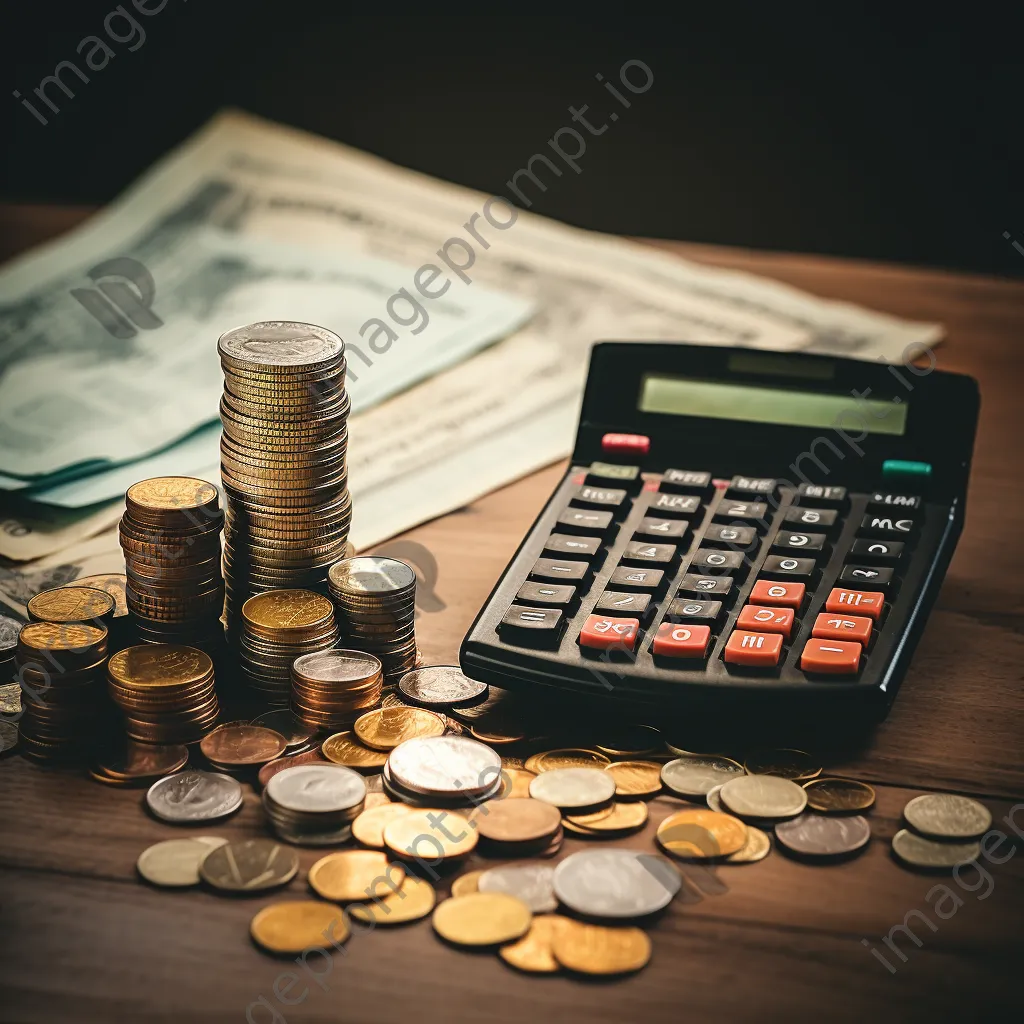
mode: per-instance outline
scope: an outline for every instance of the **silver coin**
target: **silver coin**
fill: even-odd
[[[786,778],[770,775],[741,775],[723,784],[718,798],[728,811],[743,818],[753,818],[761,820],[779,820],[796,816],[806,808],[807,792],[798,784]]]
[[[567,907],[586,916],[605,918],[634,918],[646,916],[665,908],[679,891],[682,881],[680,874],[665,858],[658,855],[620,849],[595,849],[572,854],[555,867],[553,885],[556,896]]]
[[[227,843],[227,839],[206,836],[183,839],[173,839],[156,843],[142,852],[137,860],[137,870],[141,876],[152,884],[162,887],[185,887],[198,885],[200,880],[199,865],[210,851]]]
[[[892,850],[899,859],[912,866],[931,869],[952,868],[976,860],[981,854],[981,845],[979,841],[960,842],[938,841],[925,838],[907,829],[902,829],[892,838]]]
[[[615,782],[611,774],[592,768],[579,767],[554,769],[542,773],[530,781],[529,796],[565,810],[593,807],[611,801],[615,793]]]
[[[146,794],[147,805],[152,813],[162,820],[173,823],[189,823],[214,820],[232,814],[242,806],[243,800],[242,786],[229,775],[189,769],[160,779],[150,787]]]
[[[553,886],[554,867],[529,863],[516,865],[507,865],[486,870],[478,877],[478,890],[484,892],[503,892],[518,898],[528,905],[535,914],[555,911],[558,905]]]
[[[710,809],[720,813],[729,813],[724,809],[719,796],[722,786],[719,785],[708,791],[705,798]]]
[[[302,655],[294,660],[292,664],[295,674],[324,683],[355,683],[369,679],[382,671],[381,662],[373,655],[365,652],[339,648],[330,648],[325,650]]]
[[[662,767],[661,776],[663,784],[670,790],[678,795],[694,798],[705,797],[710,790],[723,784],[733,778],[745,774],[742,766],[729,758],[716,755],[687,755],[668,762]]]
[[[414,738],[401,743],[389,754],[387,766],[391,781],[406,789],[425,795],[438,795],[443,797],[474,796],[491,788],[500,776],[502,766],[500,756],[485,744],[466,736],[443,736]]]
[[[288,748],[294,748],[306,744],[315,733],[300,721],[289,708],[279,708],[264,713],[253,720],[251,724],[270,729],[279,733],[284,737]]]
[[[387,595],[393,592],[414,588],[416,581],[415,571],[407,564],[397,559],[381,556],[356,556],[335,563],[328,572],[329,582],[344,595]]]
[[[423,705],[450,705],[468,701],[487,695],[488,684],[471,679],[463,674],[458,666],[427,666],[407,673],[399,680],[399,689],[410,700]]]
[[[366,783],[357,772],[339,765],[314,763],[285,769],[277,773],[270,779],[264,792],[264,799],[287,812],[297,815],[320,814],[332,814],[352,809],[363,803],[366,796]]]
[[[340,357],[344,350],[343,340],[332,332],[321,327],[297,322],[277,321],[264,321],[230,330],[221,335],[218,344],[220,354],[236,361],[265,366],[284,366],[298,368],[312,366]]]
[[[475,806],[497,796],[503,788],[503,777],[499,774],[495,779],[493,785],[472,797],[461,793],[450,797],[441,796],[436,793],[424,794],[403,787],[393,780],[386,764],[381,775],[383,790],[393,801],[419,807],[462,808],[471,804]]]
[[[779,822],[774,829],[777,841],[792,852],[807,856],[826,857],[852,853],[866,846],[872,833],[867,819],[860,815],[844,817],[807,813],[788,821]]]
[[[934,793],[915,797],[908,802],[904,809],[904,818],[916,831],[926,836],[945,839],[969,839],[982,835],[991,825],[991,815],[987,808],[974,799],[953,794]]]

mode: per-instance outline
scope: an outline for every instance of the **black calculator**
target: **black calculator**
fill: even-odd
[[[571,464],[481,609],[460,649],[464,673],[501,687],[657,706],[679,714],[698,704],[793,700],[810,707],[820,702],[875,718],[885,716],[905,672],[960,534],[980,396],[974,379],[928,367],[686,344],[604,342],[594,346]]]

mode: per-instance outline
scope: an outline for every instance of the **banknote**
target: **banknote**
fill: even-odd
[[[117,523],[123,511],[123,502],[108,502],[80,510],[7,499],[0,506],[0,558],[16,561],[26,561],[39,558],[68,547],[103,531]]]

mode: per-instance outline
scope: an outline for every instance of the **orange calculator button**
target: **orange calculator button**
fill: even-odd
[[[753,604],[799,608],[804,598],[806,589],[805,584],[793,582],[785,583],[766,580],[757,580],[750,594],[750,600]]]
[[[724,652],[724,661],[735,664],[759,667],[772,667],[778,664],[781,652],[783,637],[777,633],[757,633],[735,629],[729,639]]]
[[[876,592],[867,592],[834,588],[830,593],[825,605],[825,611],[833,613],[842,613],[868,616],[876,620],[880,617],[884,603],[884,595]]]
[[[706,625],[681,625],[664,622],[659,628],[652,644],[651,650],[654,655],[679,658],[701,658],[705,656],[711,633],[710,627]]]
[[[638,634],[639,624],[636,618],[612,617],[593,614],[588,617],[579,637],[580,646],[598,649],[616,648],[622,650],[633,650]]]
[[[795,617],[795,611],[791,608],[758,606],[753,604],[748,604],[741,611],[737,619],[736,626],[744,630],[778,633],[788,639],[791,634]]]
[[[869,617],[837,615],[824,612],[817,615],[812,631],[812,636],[819,639],[855,642],[865,646],[869,643],[872,634],[873,620]]]
[[[852,674],[858,672],[862,648],[860,643],[813,638],[807,641],[801,656],[800,667],[805,673]]]

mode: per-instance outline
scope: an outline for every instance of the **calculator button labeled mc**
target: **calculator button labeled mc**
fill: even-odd
[[[863,517],[858,532],[858,536],[895,540],[905,540],[915,530],[915,520],[911,517],[897,513],[890,513],[868,514]]]

